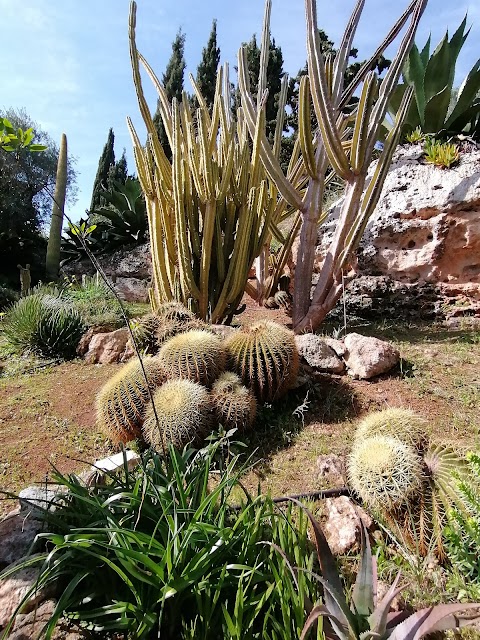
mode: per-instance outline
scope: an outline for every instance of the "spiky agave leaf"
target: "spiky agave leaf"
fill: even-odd
[[[115,443],[125,443],[142,435],[141,428],[145,415],[147,403],[149,399],[149,392],[142,369],[138,360],[134,359],[121,368],[101,389],[97,396],[96,403],[97,425]],[[156,358],[143,358],[143,364],[151,392],[166,380],[160,361]]]
[[[293,333],[282,325],[269,321],[260,321],[248,327],[244,327],[230,336],[226,341],[230,367],[239,375],[246,386],[252,388],[260,401],[273,401],[282,396],[295,382],[299,366],[299,356]]]
[[[410,446],[391,436],[375,436],[355,443],[348,459],[348,473],[349,481],[352,487],[369,507],[382,512],[395,510],[406,504],[414,493],[421,490],[423,478],[422,459]]]
[[[180,378],[189,379],[207,386],[211,385],[225,368],[226,360],[226,351],[220,339],[208,331],[202,330],[192,330],[175,336],[166,342],[161,348],[158,356],[161,361],[166,374],[170,378]]]
[[[149,404],[143,428],[143,432],[146,440],[157,452],[162,452],[167,449],[169,444],[173,445],[176,449],[182,449],[189,443],[199,444],[208,433],[212,425],[212,407],[208,391],[201,385],[190,380],[181,379],[169,381],[156,390],[153,398],[157,416]]]
[[[240,379],[235,373],[226,371],[222,374],[213,385],[211,395],[218,421],[228,430],[234,428],[240,431],[245,431],[251,428],[255,419],[256,411],[256,401],[252,392],[243,385]]]

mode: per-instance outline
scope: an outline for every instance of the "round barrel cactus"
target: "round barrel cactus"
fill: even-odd
[[[217,419],[226,429],[230,429],[234,428],[240,431],[246,431],[252,427],[256,413],[256,401],[254,396],[251,391],[242,384],[241,380],[235,373],[227,371],[223,373],[213,385],[211,395]]]
[[[106,383],[97,395],[96,404],[97,426],[115,443],[125,443],[142,435],[141,429],[149,396],[148,388],[139,362],[136,358],[124,366],[110,379]],[[166,379],[161,364],[157,358],[144,358],[143,364],[152,393]]]
[[[206,388],[190,380],[183,379],[169,380],[156,390],[153,398],[157,417],[150,403],[143,426],[144,438],[154,449],[161,453],[171,444],[177,449],[182,449],[189,444],[200,444],[212,428],[212,406],[209,393]]]
[[[427,443],[428,438],[426,432],[427,423],[425,419],[418,415],[412,410],[403,408],[392,407],[379,411],[373,412],[364,417],[359,423],[355,435],[356,441],[362,441],[366,438],[374,436],[394,436],[403,442],[412,446],[419,451],[423,451]]]
[[[262,402],[271,402],[282,396],[296,381],[299,365],[299,356],[295,341],[293,332],[281,325],[270,321],[260,321],[249,327],[245,327],[231,335],[225,342],[229,357],[229,367],[239,375],[245,385],[253,390],[258,399]]]

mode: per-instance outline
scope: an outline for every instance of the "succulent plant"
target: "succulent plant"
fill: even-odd
[[[139,362],[135,359],[124,366],[103,386],[97,396],[96,402],[97,424],[114,443],[125,443],[141,436],[141,428],[149,398],[148,388]],[[143,363],[151,391],[164,382],[165,376],[159,360],[155,358],[144,358]]]
[[[405,443],[412,446],[416,451],[423,451],[427,445],[426,420],[410,409],[390,407],[381,411],[372,412],[362,419],[358,425],[355,435],[355,440],[361,443],[364,439],[376,436],[393,436]]]
[[[192,380],[206,386],[210,386],[218,377],[225,367],[226,361],[226,352],[221,340],[211,333],[204,330],[194,330],[179,334],[165,342],[158,355],[168,378],[180,378]]]
[[[181,322],[186,322],[195,319],[195,315],[181,303],[173,301],[160,304],[156,307],[156,314],[160,317],[166,320],[175,320]]]
[[[258,399],[263,402],[276,400],[286,392],[295,382],[299,366],[299,357],[293,333],[282,325],[269,321],[261,321],[232,334],[226,341],[226,346],[229,356],[230,367],[239,375],[246,386],[253,389]]]
[[[367,506],[380,511],[393,511],[400,508],[406,504],[414,493],[421,491],[424,477],[422,459],[414,449],[393,436],[384,436],[376,435],[355,443],[348,459],[348,475],[351,486],[359,495]]]
[[[256,413],[256,401],[252,392],[243,385],[241,380],[234,372],[223,372],[213,386],[211,395],[217,418],[220,423],[227,429],[234,428],[244,432],[252,427]]]
[[[152,405],[149,405],[143,427],[144,438],[156,451],[163,452],[171,444],[178,449],[182,449],[189,443],[200,443],[208,433],[212,425],[212,407],[209,393],[203,386],[190,380],[179,379],[168,381],[156,390],[153,398],[158,420],[158,424]]]

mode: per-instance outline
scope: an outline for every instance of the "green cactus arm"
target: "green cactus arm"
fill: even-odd
[[[366,148],[368,141],[368,131],[369,121],[375,100],[378,94],[378,84],[375,72],[370,72],[366,77],[362,90],[358,106],[353,132],[350,156],[350,162],[355,173],[358,173],[364,170],[365,163],[367,162],[366,153]]]
[[[332,100],[337,106],[343,90],[345,74],[347,67],[354,38],[361,14],[364,7],[365,0],[358,0],[351,15],[350,19],[345,30],[340,46],[334,60],[334,64],[333,81],[331,89]]]
[[[282,78],[277,112],[275,134],[274,132],[273,152],[274,156],[279,159],[283,134],[283,130],[285,119],[285,108],[287,100],[288,86],[288,76],[286,73]]]
[[[315,112],[326,150],[331,164],[336,173],[346,181],[351,177],[351,171],[348,159],[343,149],[339,133],[336,125],[337,115],[329,93],[317,23],[315,0],[306,0],[307,36],[307,49],[309,74],[311,85],[311,91]]]
[[[312,140],[310,105],[310,93],[309,80],[308,76],[302,76],[300,81],[299,100],[299,114],[298,112],[299,128],[298,137],[303,158],[308,175],[314,178],[317,176],[316,170],[315,155]]]
[[[52,280],[57,280],[59,275],[60,263],[61,233],[62,233],[67,181],[67,139],[65,134],[62,134],[58,159],[56,177],[54,197],[49,237],[46,256],[46,273],[48,278]]]

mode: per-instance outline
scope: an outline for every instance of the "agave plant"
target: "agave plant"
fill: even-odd
[[[373,556],[365,527],[361,526],[361,555],[357,577],[350,598],[346,596],[341,578],[336,569],[335,561],[322,529],[308,510],[303,507],[310,521],[314,534],[314,540],[322,575],[315,576],[323,588],[323,604],[317,604],[312,608],[301,634],[300,640],[306,639],[317,624],[319,619],[323,619],[323,631],[327,640],[411,640],[419,640],[429,633],[467,626],[474,618],[460,618],[455,613],[479,608],[480,604],[465,604],[461,603],[441,605],[426,608],[409,615],[403,612],[390,613],[390,607],[395,597],[404,589],[398,586],[401,577],[400,572],[381,601],[377,597],[377,581],[376,560]],[[288,560],[284,557],[291,572],[296,573]]]
[[[419,126],[424,134],[435,134],[454,135],[462,133],[478,136],[480,132],[480,59],[475,63],[457,92],[453,86],[457,58],[470,30],[465,33],[466,17],[462,22],[450,40],[447,32],[430,57],[430,37],[421,51],[413,45],[403,70],[404,83],[398,86],[393,94],[389,104],[389,112],[393,117],[397,114],[400,103],[408,87],[414,87],[415,99],[412,103],[405,119],[404,132],[407,133]]]

